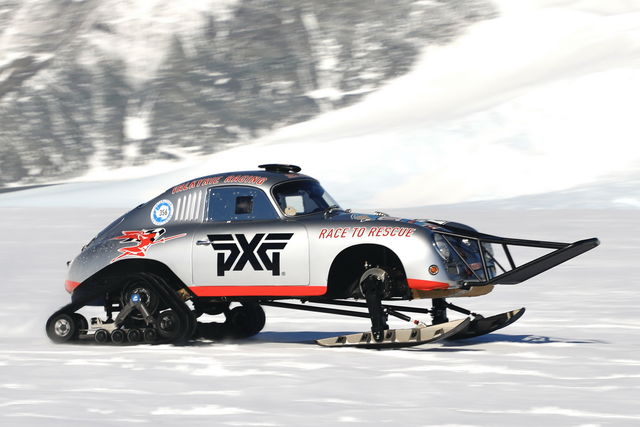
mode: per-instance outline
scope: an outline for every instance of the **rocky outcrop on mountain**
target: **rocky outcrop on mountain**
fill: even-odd
[[[46,182],[82,174],[94,166],[118,167],[143,163],[152,159],[169,158],[224,149],[275,128],[309,119],[322,112],[352,104],[390,79],[407,72],[421,50],[429,44],[450,42],[470,23],[495,16],[495,9],[484,0],[417,1],[325,0],[229,0],[202,2],[99,0],[7,0],[0,7],[0,186]]]

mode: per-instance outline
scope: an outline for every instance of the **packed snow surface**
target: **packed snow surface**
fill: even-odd
[[[640,315],[637,309],[639,281],[637,277],[640,147],[637,143],[640,90],[640,6],[634,1],[500,1],[501,17],[477,24],[450,45],[429,49],[413,72],[394,81],[359,104],[268,135],[253,144],[202,158],[189,157],[182,163],[156,163],[142,169],[90,171],[82,182],[0,194],[0,265],[4,274],[0,307],[0,425],[106,426],[116,424],[281,426],[352,424],[448,426],[631,426],[640,425]],[[603,245],[519,286],[501,286],[485,297],[452,301],[488,316],[526,305],[525,317],[504,330],[459,343],[441,343],[400,350],[327,349],[312,344],[315,339],[369,329],[367,320],[268,308],[266,329],[252,339],[219,343],[199,341],[183,346],[139,346],[53,345],[43,332],[46,318],[70,298],[63,289],[66,264],[102,228],[126,210],[176,184],[201,175],[247,169],[270,162],[301,164],[307,174],[317,177],[344,207],[400,207],[521,196],[511,201],[391,210],[392,215],[457,220],[494,235],[570,242],[596,236]],[[145,137],[145,120],[130,120],[128,133]],[[533,206],[554,206],[568,209],[528,210]],[[546,193],[543,199],[531,199],[533,193]],[[409,326],[395,320],[392,327]]]
[[[63,286],[67,260],[75,256],[91,236],[121,212],[114,210],[59,208],[40,209],[0,208],[2,245],[3,296],[0,305],[0,424],[21,426],[154,425],[235,425],[252,426],[348,425],[467,426],[634,426],[640,424],[640,315],[637,310],[638,278],[633,274],[640,250],[637,240],[638,219],[636,211],[568,210],[522,212],[440,208],[423,209],[420,216],[456,219],[473,225],[482,231],[516,237],[569,241],[595,236],[602,240],[602,246],[518,286],[501,286],[488,296],[451,301],[488,316],[526,305],[525,317],[507,328],[485,336],[456,343],[445,342],[398,350],[330,349],[312,344],[315,339],[369,329],[368,320],[267,308],[267,323],[263,332],[247,340],[218,343],[199,341],[186,345],[101,346],[90,344],[60,345],[49,342],[43,328],[48,315],[69,301]],[[407,323],[395,320],[392,327],[409,327]],[[407,303],[426,307],[427,300]]]

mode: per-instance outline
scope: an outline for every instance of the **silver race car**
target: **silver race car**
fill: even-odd
[[[382,213],[364,214],[342,209],[315,179],[300,173],[299,166],[272,164],[259,166],[263,170],[217,174],[181,183],[118,218],[90,241],[70,264],[65,287],[71,294],[71,302],[53,314],[45,325],[48,336],[54,341],[92,340],[99,343],[177,343],[201,337],[217,340],[248,337],[260,333],[266,321],[262,305],[368,318],[371,322],[371,331],[317,340],[324,346],[397,347],[422,344],[442,339],[462,339],[489,333],[516,321],[525,312],[522,308],[486,318],[449,302],[449,298],[482,296],[492,291],[496,285],[515,285],[585,252],[600,244],[596,238],[570,243],[547,242],[504,238],[481,233],[461,223],[394,218]],[[517,266],[510,249],[514,246],[544,248],[549,253]],[[88,319],[76,312],[86,306],[104,306],[105,316]],[[388,329],[388,315],[413,323],[408,329]],[[393,301],[431,299],[428,309]],[[202,314],[224,317],[223,322],[198,322]],[[448,321],[449,309],[466,315],[463,319]],[[412,318],[408,313],[430,316],[430,325]]]

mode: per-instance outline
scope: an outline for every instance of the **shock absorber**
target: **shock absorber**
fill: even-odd
[[[432,318],[432,322],[434,325],[443,323],[447,323],[449,320],[447,316],[446,311],[448,306],[446,300],[443,298],[434,298],[432,301],[432,310],[431,314]]]

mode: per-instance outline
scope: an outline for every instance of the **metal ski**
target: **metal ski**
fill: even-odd
[[[478,316],[470,322],[467,328],[458,330],[456,333],[448,335],[446,339],[449,340],[456,340],[472,338],[490,333],[507,326],[518,320],[525,312],[525,307],[489,317]]]
[[[317,344],[327,347],[350,347],[373,348],[394,348],[414,346],[434,342],[448,337],[466,329],[470,323],[470,318],[465,318],[444,323],[425,327],[406,329],[391,329],[384,331],[383,339],[379,341],[374,340],[372,332],[366,332],[339,336],[316,340]]]

